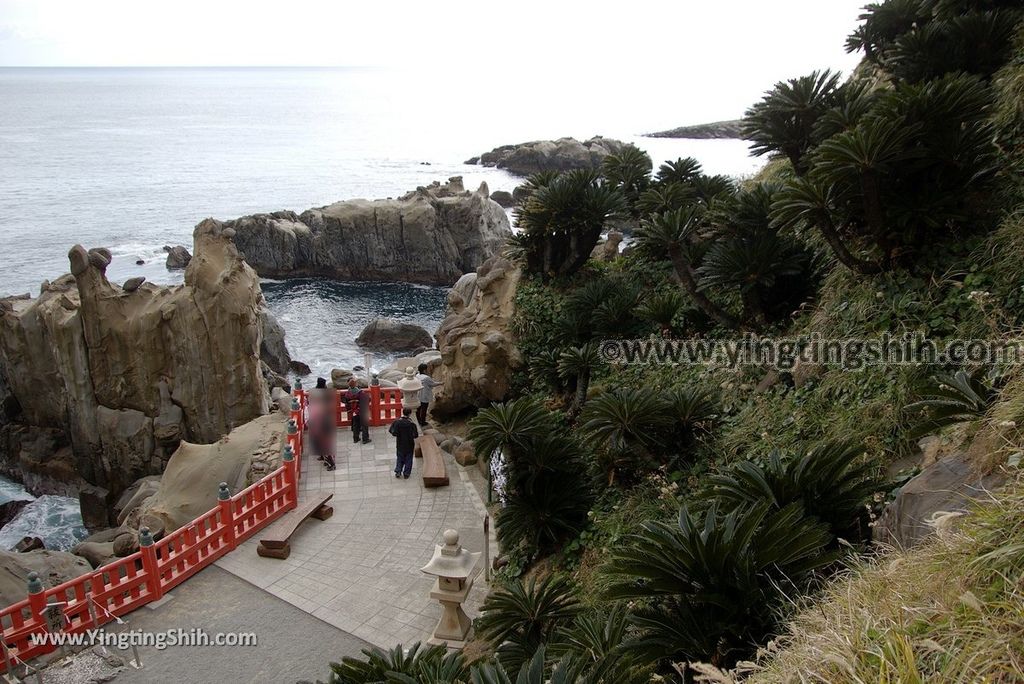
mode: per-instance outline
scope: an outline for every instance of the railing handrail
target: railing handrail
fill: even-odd
[[[43,612],[49,598],[57,598],[65,607],[65,615],[78,616],[77,623],[67,624],[62,631],[73,634],[112,621],[160,597],[164,591],[217,560],[264,526],[296,507],[298,500],[298,481],[303,450],[303,398],[301,389],[294,393],[300,404],[289,416],[289,424],[295,423],[296,430],[289,429],[286,439],[294,457],[249,486],[155,542],[141,529],[148,541],[142,542],[139,550],[51,588],[42,587],[34,573],[30,574],[28,597],[0,610],[0,636],[8,646],[9,654],[20,662],[57,649],[53,641],[30,644],[30,636],[48,628]],[[261,488],[266,490],[263,500],[246,507],[245,500]],[[90,602],[101,608],[103,616],[87,613],[87,619],[81,616],[82,609],[88,611]],[[173,547],[178,543],[185,544],[187,535],[195,533],[186,554]],[[201,525],[209,520],[215,521],[208,531]],[[242,536],[235,536],[235,529],[244,527]],[[225,510],[231,512],[230,519],[224,519]],[[8,666],[5,662],[0,668],[2,673]],[[68,598],[69,589],[76,595]],[[3,626],[6,619],[11,626]]]

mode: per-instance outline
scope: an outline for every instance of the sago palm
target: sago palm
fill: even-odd
[[[705,211],[697,205],[659,214],[643,222],[636,236],[639,248],[656,258],[660,255],[667,256],[682,288],[686,293],[703,312],[726,327],[735,329],[739,327],[739,321],[724,309],[713,302],[698,286],[697,266],[694,257],[700,232],[705,227],[702,221]]]
[[[754,155],[777,153],[789,159],[798,175],[805,173],[808,167],[806,156],[816,142],[815,127],[819,118],[834,105],[840,76],[827,70],[779,83],[746,112],[743,122],[744,137],[753,143],[751,149]]]
[[[558,362],[558,372],[560,377],[574,379],[576,386],[576,393],[573,405],[570,411],[570,416],[576,416],[586,403],[592,372],[602,361],[597,344],[592,342],[578,347],[571,347],[560,354]]]
[[[549,674],[546,663],[546,650],[541,646],[531,657],[517,660],[523,664],[517,669],[511,666],[506,667],[506,663],[499,658],[496,662],[477,665],[472,672],[472,684],[586,684],[585,679],[581,681],[579,667],[567,656],[552,665]],[[510,675],[509,670],[518,674]]]
[[[607,221],[623,214],[626,207],[622,193],[611,184],[603,182],[597,173],[589,170],[579,170],[541,179],[547,183],[538,187],[526,198],[516,214],[516,222],[521,231],[517,243],[524,253],[527,271],[547,277],[572,275],[585,264],[598,241]]]
[[[634,215],[637,201],[641,193],[650,185],[650,174],[652,167],[652,162],[650,157],[647,153],[632,145],[626,145],[621,150],[604,158],[602,165],[603,175],[612,186],[618,188],[625,198],[627,203]]]
[[[656,176],[656,181],[660,184],[666,185],[677,184],[689,184],[696,178],[702,174],[702,167],[699,161],[692,157],[678,158],[674,161],[667,161],[659,166]]]
[[[633,648],[650,661],[699,660],[727,666],[746,655],[775,628],[786,592],[804,586],[811,572],[832,562],[835,557],[824,550],[832,538],[824,525],[805,516],[798,503],[773,512],[767,504],[736,509],[724,516],[713,503],[701,520],[683,508],[676,525],[652,521],[613,552],[607,571],[616,580],[607,593],[608,598],[641,602],[633,617],[641,632]]]
[[[469,436],[474,443],[476,454],[482,458],[489,458],[491,454],[500,449],[509,449],[520,451],[527,448],[533,440],[546,436],[552,431],[552,417],[537,398],[522,397],[500,404],[496,403],[480,411],[470,422]]]
[[[953,424],[976,420],[982,417],[998,397],[1002,379],[993,371],[983,366],[971,371],[961,369],[953,373],[939,373],[932,376],[917,389],[920,399],[905,406],[904,410],[914,416],[916,421],[909,434],[911,439],[933,433]]]
[[[582,669],[580,682],[588,684],[640,684],[650,681],[650,673],[638,666],[637,658],[630,647],[629,616],[624,606],[619,603],[611,606],[607,611],[581,614],[568,626],[559,629],[549,648],[551,655],[569,655]]]
[[[444,646],[423,646],[417,641],[406,650],[401,644],[387,651],[377,648],[362,650],[363,658],[345,656],[340,663],[331,663],[331,684],[377,684],[383,682],[409,681],[419,684],[452,684],[469,681],[469,672],[461,653],[457,652],[448,653]]]
[[[678,290],[656,291],[644,297],[637,311],[638,316],[657,325],[664,336],[670,335],[673,330],[673,324],[676,318],[685,306],[685,299]]]
[[[827,524],[833,535],[849,539],[864,538],[866,531],[866,507],[874,494],[884,489],[886,484],[877,463],[865,458],[863,445],[854,441],[841,440],[825,442],[794,456],[786,456],[775,449],[763,462],[744,461],[737,464],[727,473],[709,477],[707,497],[719,503],[724,510],[767,503],[775,510],[795,503],[801,504],[807,514]]]
[[[551,575],[538,582],[536,576],[526,581],[515,581],[488,596],[481,607],[481,617],[476,620],[478,634],[499,649],[499,657],[506,666],[518,667],[524,660],[549,641],[559,627],[570,624],[582,609],[571,584],[563,575]]]

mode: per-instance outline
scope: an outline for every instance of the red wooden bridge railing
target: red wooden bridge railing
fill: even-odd
[[[240,492],[231,495],[225,482],[219,485],[218,506],[154,543],[147,528],[140,529],[140,550],[52,588],[45,589],[34,572],[29,575],[29,594],[26,599],[0,610],[0,630],[3,642],[1,671],[56,649],[53,641],[38,638],[53,629],[53,620],[47,620],[48,611],[59,610],[63,624],[59,631],[70,634],[79,633],[98,627],[161,597],[168,591],[227,553],[297,505],[303,443],[303,396],[297,391],[292,403],[282,466]]]
[[[397,388],[388,388],[372,385],[361,390],[370,394],[370,426],[381,426],[388,425],[402,415],[402,392]],[[350,426],[352,421],[349,407],[342,397],[346,390],[327,389],[323,390],[303,390],[300,383],[295,393],[303,410],[308,404],[310,392],[332,392],[337,426],[342,427]]]

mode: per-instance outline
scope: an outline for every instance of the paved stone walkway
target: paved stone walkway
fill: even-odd
[[[480,492],[486,491],[486,482],[476,466],[463,468],[448,458],[449,487],[423,488],[420,458],[415,460],[410,480],[394,478],[395,442],[384,427],[372,429],[372,444],[352,444],[350,430],[339,428],[337,469],[329,473],[311,454],[304,455],[300,492],[333,490],[334,516],[326,521],[309,520],[292,536],[290,557],[286,560],[260,558],[256,552],[259,534],[217,562],[220,567],[340,629],[383,649],[428,639],[440,615],[440,605],[428,596],[434,580],[418,570],[428,562],[447,527],[459,530],[462,544],[471,551],[484,550],[483,520],[486,511]],[[487,590],[482,570],[465,607],[471,618],[476,617]],[[491,558],[498,552],[491,530]]]

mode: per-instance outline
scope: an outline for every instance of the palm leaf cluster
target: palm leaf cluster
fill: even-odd
[[[481,616],[475,624],[480,636],[486,639],[498,649],[498,655],[503,665],[516,669],[531,658],[533,654],[551,640],[557,628],[569,625],[582,610],[572,586],[562,575],[550,575],[539,582],[535,576],[528,581],[515,581],[488,596],[481,608]]]
[[[1007,60],[1012,48],[1015,29],[1021,20],[1022,7],[1014,0],[888,0],[868,5],[859,19],[863,22],[847,40],[847,51],[864,51],[866,59],[902,81],[916,82],[937,78],[956,71],[989,77]]]
[[[581,429],[594,449],[592,465],[600,481],[608,485],[634,483],[647,474],[661,467],[671,467],[687,456],[697,439],[707,433],[719,414],[717,399],[706,390],[693,388],[662,392],[637,388],[623,387],[610,390],[589,401],[580,417]]]
[[[503,475],[505,505],[495,518],[498,540],[504,549],[521,548],[528,556],[549,553],[566,540],[575,537],[585,526],[592,495],[582,474],[586,471],[579,442],[559,422],[558,418],[533,398],[524,397],[481,410],[470,423],[470,436],[480,457],[487,458],[496,451],[502,451],[505,471]]]
[[[763,462],[742,461],[726,473],[709,477],[705,498],[716,501],[725,511],[767,504],[775,511],[792,504],[799,504],[807,515],[826,524],[831,534],[852,541],[867,540],[869,534],[866,505],[874,494],[885,489],[886,483],[875,464],[864,457],[864,446],[854,441],[828,441],[795,455],[785,455],[774,449]]]
[[[399,645],[387,651],[377,648],[363,650],[363,658],[345,656],[340,663],[331,663],[330,684],[408,684],[455,684],[461,682],[469,683],[469,669],[460,651],[449,653],[444,646],[431,646],[424,648],[417,642],[406,649]]]
[[[575,684],[638,684],[649,681],[649,673],[632,648],[629,615],[623,604],[614,604],[606,611],[584,611],[575,594],[572,585],[562,576],[550,575],[541,580],[516,581],[489,596],[482,607],[482,614],[476,623],[479,635],[496,647],[496,661],[480,670],[490,678],[485,681],[507,681],[501,677],[518,670],[520,678],[525,672],[532,678],[541,670],[555,682],[559,676],[569,677],[563,680]]]
[[[585,264],[598,240],[607,221],[623,215],[626,211],[626,204],[622,192],[613,184],[604,180],[596,171],[577,170],[561,174],[544,173],[531,177],[527,184],[527,196],[516,212],[516,225],[520,231],[510,240],[510,251],[521,257],[528,272],[538,274],[545,278],[571,275]]]
[[[826,71],[779,83],[745,113],[744,132],[756,154],[775,154],[790,160],[794,175],[775,197],[770,211],[775,225],[785,229],[819,231],[839,261],[862,274],[892,269],[900,259],[907,260],[918,246],[980,228],[991,221],[996,170],[994,136],[989,117],[993,96],[987,79],[1005,62],[1024,11],[1017,2],[956,2],[941,0],[889,0],[867,6],[861,25],[847,44],[850,50],[861,50],[890,80],[874,87],[855,79],[841,84],[837,75]]]
[[[637,234],[639,248],[652,258],[666,258],[671,262],[683,294],[704,314],[728,328],[759,328],[788,314],[798,306],[812,289],[814,268],[811,256],[794,238],[781,232],[771,215],[773,201],[780,189],[772,183],[757,183],[740,191],[729,190],[714,196],[708,204],[694,200],[687,205],[650,216],[642,224]],[[722,300],[731,297],[742,303],[738,316]]]
[[[832,539],[826,525],[806,515],[798,502],[777,510],[764,503],[723,512],[713,503],[701,517],[683,508],[676,524],[650,522],[613,553],[606,571],[615,579],[607,598],[636,602],[631,620],[639,631],[631,649],[648,662],[700,661],[729,666],[748,654],[776,629],[780,608],[787,593],[805,589],[815,571],[834,561],[835,555],[826,550]]]
[[[907,436],[912,439],[933,433],[953,424],[975,420],[983,416],[998,397],[1002,379],[995,371],[982,366],[972,372],[962,369],[952,373],[939,373],[932,376],[918,388],[919,399],[903,408],[914,417],[914,423]]]

